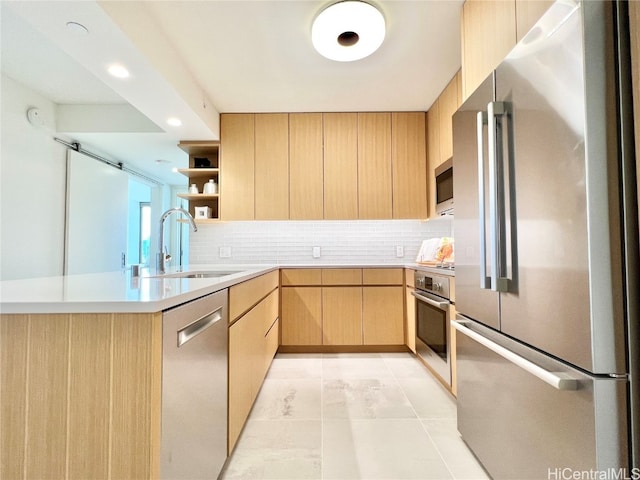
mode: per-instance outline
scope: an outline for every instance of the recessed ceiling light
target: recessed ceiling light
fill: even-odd
[[[323,56],[332,60],[344,62],[358,60],[369,56],[379,48],[385,37],[385,19],[379,10],[370,4],[356,0],[348,0],[331,5],[317,15],[313,23],[312,30],[312,42],[316,50]]]
[[[130,74],[128,70],[122,65],[118,64],[114,64],[108,67],[108,72],[113,76],[119,78],[128,78]]]
[[[83,25],[77,22],[70,21],[66,23],[66,27],[72,32],[78,34],[85,35],[89,33],[88,29]]]
[[[182,121],[179,118],[175,117],[171,117],[167,119],[167,124],[169,124],[171,126],[176,126],[174,127],[180,126],[182,125]]]

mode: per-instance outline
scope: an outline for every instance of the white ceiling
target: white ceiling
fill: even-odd
[[[386,40],[378,51],[361,61],[346,63],[329,61],[314,51],[309,37],[313,18],[330,3],[322,0],[256,1],[232,0],[172,1],[158,0],[98,2],[83,0],[79,1],[1,1],[2,73],[37,91],[55,103],[83,105],[130,104],[155,124],[157,132],[141,131],[118,132],[116,127],[93,132],[60,132],[60,136],[82,142],[84,147],[110,156],[169,184],[185,184],[184,178],[171,172],[172,167],[186,167],[187,156],[174,145],[181,139],[218,139],[218,112],[372,111],[426,111],[460,67],[460,11],[463,0],[380,0],[373,2],[384,14],[387,25]],[[124,81],[106,75],[106,66],[115,60],[126,64],[133,76]],[[89,29],[89,35],[76,35],[64,26],[69,20],[81,23]],[[175,129],[165,124],[167,116],[182,117],[183,125]]]

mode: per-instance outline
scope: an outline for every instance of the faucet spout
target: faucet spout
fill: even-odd
[[[197,231],[197,226],[193,217],[185,208],[175,207],[166,211],[161,215],[159,223],[159,250],[156,259],[156,267],[158,272],[162,274],[166,273],[166,262],[172,257],[165,251],[164,240],[164,223],[167,217],[174,213],[178,212],[184,214],[187,218],[194,232]]]

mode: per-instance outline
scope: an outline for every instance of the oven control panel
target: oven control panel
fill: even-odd
[[[436,275],[421,271],[415,271],[414,278],[416,289],[432,293],[441,297],[448,299],[450,298],[449,279],[448,277]]]

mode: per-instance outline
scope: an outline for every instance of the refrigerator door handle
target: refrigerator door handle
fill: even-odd
[[[488,122],[487,112],[479,111],[477,114],[477,138],[478,152],[477,156],[478,162],[478,205],[479,211],[478,215],[479,223],[479,253],[480,257],[479,261],[480,271],[480,289],[491,289],[491,281],[487,274],[487,267],[486,224],[486,216],[485,201],[486,197],[485,184],[485,169],[484,146],[484,128]]]
[[[452,323],[456,330],[479,343],[500,356],[538,378],[558,390],[578,390],[578,380],[562,372],[550,372],[494,342],[484,336],[477,333],[465,326],[471,321],[458,319]]]
[[[498,130],[497,118],[505,114],[506,110],[504,102],[490,102],[487,107],[488,125],[489,180],[489,196],[490,240],[491,290],[499,292],[507,292],[509,283],[507,278],[503,275],[504,265],[504,246],[502,239],[505,224],[504,211],[504,183],[503,178],[504,172],[502,161],[503,155],[498,153],[498,146],[502,147],[502,135]]]

